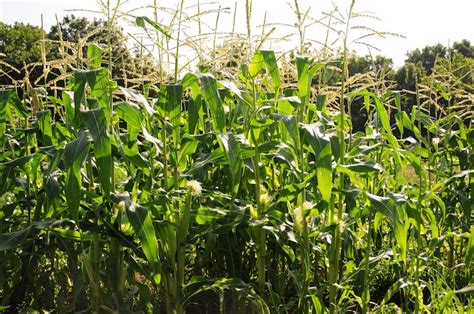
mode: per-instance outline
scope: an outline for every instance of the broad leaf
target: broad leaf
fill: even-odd
[[[330,137],[325,133],[321,123],[312,124],[307,124],[303,126],[307,133],[307,139],[313,150],[316,155],[316,170],[318,182],[318,188],[324,200],[328,203],[330,202],[331,198],[333,184],[332,173],[332,150]]]
[[[78,211],[82,194],[81,190],[82,184],[82,176],[80,170],[85,159],[89,151],[89,141],[85,133],[81,132],[78,137],[78,138],[67,144],[64,150],[64,161],[66,169],[66,199],[72,218],[77,221],[79,220]]]
[[[103,109],[102,108],[85,111],[81,111],[81,116],[93,139],[94,145],[94,153],[99,174],[99,179],[106,195],[110,194],[111,188],[111,181],[113,162],[111,151],[111,141],[108,132],[108,127],[106,117]]]
[[[241,178],[242,169],[242,164],[241,149],[239,143],[231,133],[226,134],[220,134],[219,136],[220,142],[225,152],[230,165],[230,170],[232,177],[232,189],[234,196],[237,194]]]
[[[226,123],[225,118],[225,114],[223,104],[217,88],[217,82],[215,78],[210,74],[202,74],[200,79],[202,86],[202,93],[206,101],[210,108],[213,128],[216,133],[225,133],[225,125]]]

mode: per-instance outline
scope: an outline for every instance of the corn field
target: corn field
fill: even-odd
[[[303,35],[298,54],[290,57],[244,42],[245,56],[224,76],[215,63],[194,71],[178,70],[180,22],[173,33],[149,18],[137,17],[136,23],[161,38],[160,48],[169,40],[178,40],[168,56],[175,57],[173,73],[155,84],[141,84],[139,88],[119,86],[112,75],[106,47],[87,43],[82,61],[63,69],[65,88],[48,94],[47,88],[23,84],[0,90],[0,310],[10,313],[36,311],[99,313],[396,313],[400,312],[472,313],[474,306],[473,152],[472,93],[461,94],[448,79],[442,81],[449,86],[438,99],[440,88],[420,85],[410,110],[401,110],[402,92],[389,89],[389,84],[376,76],[350,77],[347,68],[347,29],[340,57],[315,58],[305,55]],[[353,132],[351,106],[358,102],[368,112],[363,131]],[[448,109],[436,110],[443,100],[449,103]],[[337,84],[328,83],[336,75]]]

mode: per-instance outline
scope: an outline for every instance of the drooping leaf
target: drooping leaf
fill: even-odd
[[[88,71],[77,70],[74,74],[74,98],[75,116],[79,115],[80,108],[81,104],[86,97],[85,90],[86,83],[88,84],[91,92],[89,96],[93,97],[98,103],[99,107],[103,109],[108,122],[110,123],[111,119],[111,112],[110,85],[111,85],[109,72],[106,69],[101,68]]]
[[[183,90],[183,86],[180,84],[166,84],[167,96],[167,101],[165,105],[165,118],[169,119],[173,130],[172,134],[173,136],[173,140],[176,146],[180,142],[181,106],[181,102]]]
[[[111,181],[113,162],[111,151],[111,141],[108,132],[108,127],[106,117],[103,109],[99,108],[93,110],[81,111],[81,116],[93,139],[94,145],[94,153],[99,174],[99,179],[106,195],[109,195],[111,188]]]
[[[399,152],[399,144],[396,139],[391,129],[390,121],[387,110],[386,110],[385,106],[382,101],[378,96],[373,93],[366,91],[356,92],[349,94],[352,96],[358,96],[371,97],[374,101],[375,107],[377,112],[377,116],[380,121],[382,125],[383,133],[388,142],[392,148],[393,154],[398,165],[402,164],[401,159]]]
[[[81,132],[77,138],[71,142],[67,144],[64,150],[64,161],[66,169],[66,199],[71,216],[77,221],[79,219],[78,212],[82,195],[81,189],[82,185],[82,176],[80,170],[85,159],[89,151],[89,141],[85,133]]]
[[[142,130],[144,117],[141,110],[135,106],[127,102],[120,102],[114,106],[114,110],[117,115],[127,123],[127,130],[130,140],[136,140],[139,133]]]
[[[467,247],[466,249],[465,262],[467,269],[470,269],[470,266],[472,262],[474,255],[474,226],[471,226],[470,231],[470,235]]]
[[[94,44],[90,44],[88,47],[87,52],[88,69],[93,70],[100,68],[101,67],[102,59],[102,50],[98,45]]]
[[[0,149],[2,149],[5,142],[6,122],[8,117],[11,123],[11,127],[14,127],[14,121],[11,115],[11,108],[15,108],[15,111],[20,118],[24,119],[28,116],[28,112],[15,91],[11,90],[0,90]]]
[[[388,197],[384,197],[368,193],[367,194],[367,195],[372,204],[375,208],[378,211],[387,217],[393,223],[396,219],[396,215],[393,208],[394,206],[393,201],[392,199]]]
[[[448,291],[444,296],[439,306],[439,313],[443,313],[446,308],[451,301],[454,296],[455,298],[455,292],[453,291]]]
[[[219,134],[220,142],[225,152],[230,165],[230,170],[232,177],[233,187],[232,189],[235,197],[236,193],[237,194],[241,178],[242,168],[241,148],[238,142],[235,138],[230,132],[226,134]]]
[[[252,78],[255,78],[261,71],[265,67],[270,75],[272,80],[273,85],[273,89],[276,93],[281,85],[281,79],[278,65],[276,59],[274,51],[264,50],[259,50],[255,52],[255,53],[250,63],[249,68],[249,73]]]
[[[284,124],[286,128],[286,130],[288,134],[291,138],[295,147],[299,147],[299,137],[298,133],[299,131],[296,116],[292,115],[284,115],[274,114],[274,116],[275,120],[279,121],[283,121]]]
[[[123,93],[127,100],[128,101],[134,104],[136,103],[142,105],[143,107],[150,116],[155,115],[156,111],[149,102],[145,96],[135,92],[135,91],[123,87],[119,87],[119,90]],[[165,90],[164,88],[163,91]]]
[[[403,282],[400,280],[398,280],[388,289],[384,297],[381,302],[381,306],[385,304],[399,291],[401,287]]]
[[[297,57],[296,61],[298,77],[298,95],[301,99],[301,103],[305,106],[307,105],[311,96],[311,89],[312,79],[319,69],[325,66],[323,63],[318,63],[312,66],[311,66],[308,58]]]
[[[161,26],[152,20],[145,16],[137,16],[135,21],[136,21],[137,26],[144,28],[146,27],[145,22],[152,26],[154,28],[167,37],[167,38],[172,39],[171,35]]]
[[[42,134],[43,138],[43,142],[44,146],[48,146],[52,145],[56,143],[56,140],[54,136],[53,137],[52,124],[53,124],[51,112],[50,110],[43,110],[45,111],[40,111],[36,112],[39,128]]]
[[[332,174],[332,151],[330,138],[324,131],[322,124],[318,122],[314,124],[306,124],[302,126],[307,131],[307,140],[316,155],[316,170],[318,182],[318,188],[324,200],[329,203],[331,199],[333,183]]]
[[[345,165],[341,165],[341,167],[343,167],[355,172],[365,173],[366,172],[379,172],[383,169],[381,165],[373,161],[368,161],[364,162],[361,162],[353,164]]]
[[[225,133],[226,126],[225,115],[223,104],[217,88],[217,83],[215,78],[210,74],[206,73],[201,75],[200,79],[202,86],[202,93],[206,101],[210,108],[213,128],[216,133]]]
[[[462,288],[455,291],[456,294],[470,294],[470,295],[474,294],[474,284],[470,284]]]
[[[32,229],[30,225],[29,227],[25,228],[25,229],[13,232],[0,234],[0,251],[3,251],[13,249],[19,247],[27,238]]]
[[[408,234],[409,222],[406,216],[406,212],[401,208],[403,206],[400,204],[396,204],[392,198],[379,196],[368,193],[366,193],[367,196],[376,210],[386,216],[389,220],[392,226],[395,238],[399,247],[399,256],[402,261],[406,263],[407,253],[407,246]]]
[[[203,120],[204,120],[203,111],[203,97],[199,83],[199,79],[196,74],[187,73],[182,80],[183,88],[184,89],[190,88],[191,92],[191,97],[189,98],[188,113],[188,132],[195,135],[200,125],[204,125]]]
[[[6,121],[7,117],[8,103],[8,92],[1,89],[0,94],[0,148],[3,152],[3,146],[5,142]]]
[[[126,210],[126,214],[140,242],[142,250],[151,266],[153,270],[152,278],[153,278],[155,284],[159,284],[161,280],[161,265],[158,253],[158,243],[153,224],[151,215],[146,208],[132,201],[127,193],[125,193],[117,196],[118,200],[119,201],[124,203]]]

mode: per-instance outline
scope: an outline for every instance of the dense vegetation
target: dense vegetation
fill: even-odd
[[[406,65],[395,71],[387,58],[360,57],[348,51],[347,40],[350,19],[355,17],[353,2],[345,21],[343,47],[339,52],[313,51],[303,45],[284,57],[268,50],[256,49],[242,38],[199,58],[199,73],[178,70],[181,22],[175,32],[146,17],[136,17],[137,25],[153,32],[161,50],[170,39],[176,40],[174,72],[142,53],[131,54],[117,39],[123,37],[111,18],[106,22],[67,18],[47,34],[28,25],[0,25],[1,86],[0,98],[0,309],[7,312],[42,310],[62,312],[105,312],[228,313],[418,312],[467,312],[472,311],[474,239],[472,203],[473,195],[473,48],[467,40],[446,48],[440,45],[409,52]],[[303,21],[295,0],[298,21]],[[95,29],[106,28],[105,36]],[[15,58],[12,51],[23,52]]]

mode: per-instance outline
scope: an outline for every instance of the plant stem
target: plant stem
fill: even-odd
[[[179,13],[178,26],[178,30],[176,42],[175,58],[174,71],[174,82],[177,83],[178,75],[178,64],[179,54],[180,40],[181,28],[182,20],[182,16],[184,0],[181,0],[180,5]]]
[[[370,258],[371,246],[371,240],[372,224],[373,218],[372,209],[369,209],[370,211],[368,218],[368,228],[367,235],[365,256],[364,265],[365,270],[364,271],[363,291],[362,298],[363,305],[362,309],[362,313],[365,314],[368,312],[368,308],[370,300],[369,279]]]
[[[334,235],[334,241],[331,247],[332,259],[330,263],[329,285],[330,303],[330,312],[332,313],[336,312],[336,306],[337,290],[336,283],[338,279],[339,267],[339,258],[341,253],[343,225],[341,224],[344,211],[344,197],[342,193],[345,185],[345,177],[344,173],[340,173],[339,188],[340,192],[338,202],[337,216],[335,220],[336,228]],[[344,37],[342,68],[343,70],[341,82],[340,99],[340,120],[339,131],[340,153],[339,164],[342,165],[345,163],[345,154],[346,150],[345,135],[345,95],[347,70],[348,49],[347,45],[349,26],[352,13],[355,4],[355,0],[352,0],[347,19]]]
[[[260,164],[259,142],[259,138],[256,138],[253,130],[250,129],[252,140],[254,143],[255,154],[253,162],[254,162],[255,186],[255,194],[257,206],[258,220],[262,220],[264,217],[264,207],[261,201],[261,187]],[[257,253],[257,268],[259,292],[263,294],[265,290],[265,262],[266,240],[266,232],[264,228],[259,226],[258,230]],[[252,83],[253,91],[253,99],[254,111],[255,115],[254,118],[257,119],[257,97],[256,84],[254,79]]]

